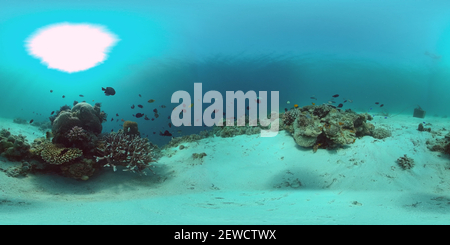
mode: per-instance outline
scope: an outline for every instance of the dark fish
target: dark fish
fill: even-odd
[[[154,109],[153,112],[157,113],[158,112],[157,109]]]
[[[140,93],[139,96],[140,97],[142,97]]]
[[[111,122],[112,121],[115,119],[111,118]]]
[[[120,120],[118,119],[115,121],[118,122]]]
[[[380,107],[383,107],[384,105],[385,104],[381,104]]]
[[[116,92],[115,91],[112,87],[106,87],[106,89],[102,87],[102,92],[103,90],[106,96],[115,95]]]
[[[153,134],[156,134],[156,132],[153,132]]]
[[[78,105],[78,101],[74,101],[73,103],[74,107],[77,103]]]
[[[52,91],[54,90],[50,90],[50,93],[54,92]]]
[[[143,106],[139,104],[138,106],[139,108],[143,108]]]
[[[134,109],[135,108],[134,103],[131,107],[131,109]]]
[[[163,136],[172,136],[172,134],[167,130],[166,129],[164,133],[163,134],[160,130],[160,135]]]
[[[248,105],[246,108],[248,111],[250,109]]]
[[[339,97],[339,94],[336,94],[331,97],[337,98],[335,97]]]
[[[168,116],[168,119],[170,119],[170,116]]]
[[[378,105],[379,103],[380,102],[376,102],[374,103]]]
[[[161,105],[161,108],[166,108],[166,106],[165,105]]]
[[[345,99],[343,103],[347,102],[347,99],[346,101]]]
[[[343,107],[343,104],[341,103],[336,107],[341,108]]]
[[[159,114],[155,113],[154,115],[157,119],[159,116]]]
[[[315,97],[310,97],[310,99],[314,99],[317,100],[317,98]]]
[[[111,132],[113,132],[113,129],[111,129]]]
[[[152,103],[156,101],[154,99],[150,99],[149,101],[148,99],[148,103]]]
[[[118,112],[117,114],[116,112],[116,116],[119,116]]]
[[[83,97],[85,96],[80,94],[79,97]]]
[[[147,120],[151,120],[145,115],[144,119]]]
[[[34,120],[33,119],[29,121],[31,122],[28,122],[31,124]]]
[[[65,98],[65,95],[62,95],[62,98]]]
[[[145,115],[141,113],[137,113],[136,116],[136,118],[140,118],[141,117]]]
[[[154,118],[150,119],[153,121],[156,119]]]
[[[168,123],[169,128],[171,128],[172,124],[171,126],[171,123]]]
[[[289,109],[285,108],[285,112],[289,111],[287,110]]]
[[[56,112],[54,111],[52,111],[51,114],[52,115]]]

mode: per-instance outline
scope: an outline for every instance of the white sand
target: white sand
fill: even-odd
[[[166,151],[173,156],[159,159],[154,170],[158,175],[141,176],[127,172],[113,172],[108,167],[87,181],[78,181],[54,175],[31,175],[21,178],[13,178],[0,171],[0,224],[450,224],[450,156],[428,151],[425,144],[426,140],[432,138],[432,133],[417,131],[417,125],[424,120],[402,115],[389,119],[376,118],[375,125],[391,128],[393,136],[380,141],[366,136],[345,149],[329,150],[319,149],[316,153],[298,147],[291,136],[283,131],[275,138],[262,138],[258,135],[229,138],[211,138],[192,143],[182,144],[187,147],[182,150],[175,148]],[[42,134],[34,126],[13,124],[11,119],[0,119],[0,128],[10,128],[13,134],[23,133],[31,141]],[[425,118],[434,131],[441,132],[442,137],[449,132],[441,129],[449,126],[444,118]],[[396,159],[406,154],[414,159],[416,164],[411,170],[404,170],[397,165]],[[192,153],[206,152],[207,156],[202,160],[192,158]],[[18,164],[6,161],[0,163],[1,169]]]

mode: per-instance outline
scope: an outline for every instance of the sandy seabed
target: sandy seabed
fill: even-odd
[[[257,135],[223,138],[217,137],[184,144],[184,149],[175,148],[165,149],[166,154],[155,163],[154,174],[142,175],[105,168],[85,182],[54,175],[34,174],[19,178],[8,177],[4,172],[0,172],[0,224],[450,224],[450,156],[427,150],[426,140],[445,136],[450,128],[446,119],[434,117],[422,119],[402,115],[386,119],[377,116],[372,122],[378,127],[384,127],[392,130],[392,136],[381,140],[368,136],[359,139],[352,145],[334,150],[319,149],[315,154],[312,150],[298,147],[292,137],[283,130],[276,137],[264,138]],[[10,128],[11,133],[26,135],[29,142],[43,135],[35,126],[13,124],[11,119],[0,119],[0,128]],[[415,166],[409,170],[403,170],[395,161],[405,154],[415,160]],[[418,124],[425,120],[436,134],[417,131]],[[19,164],[2,159],[0,167],[4,169]],[[203,159],[193,159],[192,153],[207,153]]]

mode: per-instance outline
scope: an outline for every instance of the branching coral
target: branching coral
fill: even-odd
[[[67,134],[67,138],[71,141],[84,140],[88,138],[88,136],[86,132],[83,128],[76,126],[74,126]]]
[[[111,133],[103,137],[101,146],[96,149],[102,152],[103,156],[96,156],[96,162],[106,160],[106,164],[103,166],[109,167],[113,167],[114,171],[116,171],[116,166],[120,165],[126,167],[125,171],[141,171],[149,166],[149,163],[152,162],[150,145],[147,138],[141,138],[135,135],[127,135],[121,130],[117,133]]]

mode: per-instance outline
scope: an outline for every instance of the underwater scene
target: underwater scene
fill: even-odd
[[[0,224],[124,224],[221,225],[346,224],[450,224],[450,1],[362,0],[266,0],[202,1],[198,0],[56,1],[0,0]]]

